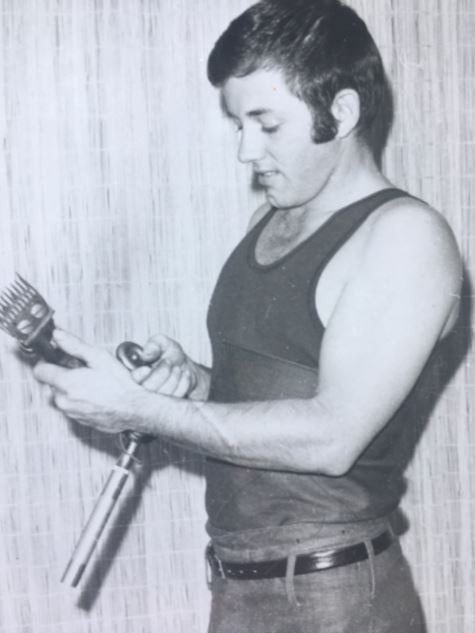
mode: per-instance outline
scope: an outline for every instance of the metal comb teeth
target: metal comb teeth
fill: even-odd
[[[51,317],[53,312],[42,296],[37,292],[35,288],[17,273],[15,281],[0,294],[0,328],[14,337],[23,341],[29,338],[36,330],[42,324]]]

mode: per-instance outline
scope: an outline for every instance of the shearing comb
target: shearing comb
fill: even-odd
[[[23,356],[33,362],[42,358],[46,361],[72,369],[86,366],[83,361],[64,352],[53,342],[53,334],[55,327],[53,316],[54,312],[39,292],[17,273],[15,281],[0,294],[0,327],[18,341]],[[78,584],[82,576],[130,473],[137,451],[141,444],[150,441],[153,437],[133,431],[127,431],[120,434],[122,453],[114,466],[82,532],[61,580],[74,587]],[[141,357],[141,346],[126,340],[117,347],[116,356],[129,371],[146,364]]]
[[[41,357],[49,362],[71,368],[75,368],[85,365],[80,360],[67,354],[53,344],[52,337],[55,326],[53,318],[54,312],[42,296],[35,288],[19,275],[17,273],[15,281],[0,294],[0,328],[19,341],[21,351],[28,357],[35,358]]]

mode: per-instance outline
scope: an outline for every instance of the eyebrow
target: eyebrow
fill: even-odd
[[[268,114],[273,113],[273,110],[266,108],[256,108],[245,113],[246,117],[254,118],[258,118],[260,116]],[[229,111],[225,104],[223,104],[223,109],[226,115],[232,119],[238,119],[238,117]]]

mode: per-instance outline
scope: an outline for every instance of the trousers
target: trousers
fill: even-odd
[[[210,620],[208,633],[425,633],[423,613],[408,565],[397,539],[388,549],[376,556],[368,549],[369,558],[364,561],[323,571],[283,578],[250,580],[232,580],[213,575],[210,582],[212,596]]]

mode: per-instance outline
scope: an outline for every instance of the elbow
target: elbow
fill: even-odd
[[[352,466],[346,463],[338,462],[334,462],[322,465],[322,467],[318,468],[318,473],[330,477],[341,477],[348,473]]]
[[[307,471],[330,477],[341,477],[348,473],[354,465],[359,455],[359,451],[355,443],[356,439],[351,431],[352,427],[352,420],[348,422],[345,412],[335,405],[335,400],[327,398],[324,400],[321,394],[319,398],[314,399],[313,404],[315,408],[311,417],[316,419],[322,423],[312,426],[304,448]]]
[[[340,477],[347,474],[355,464],[357,457],[344,446],[340,443],[336,443],[326,447],[325,453],[321,455],[321,459],[315,470],[323,475],[331,477]]]
[[[347,474],[351,469],[354,463],[349,463],[345,461],[337,461],[327,466],[323,474],[330,477],[341,477]]]
[[[319,419],[326,419],[330,422],[324,426],[324,433],[318,427],[314,428],[317,432],[313,446],[318,446],[319,450],[314,453],[314,472],[330,477],[341,477],[345,475],[353,468],[363,449],[361,436],[354,431],[355,426],[353,416],[348,417],[345,411],[335,405],[333,401],[327,400],[324,407],[322,397],[317,401],[321,408],[317,414]],[[313,444],[309,442],[309,447]]]

